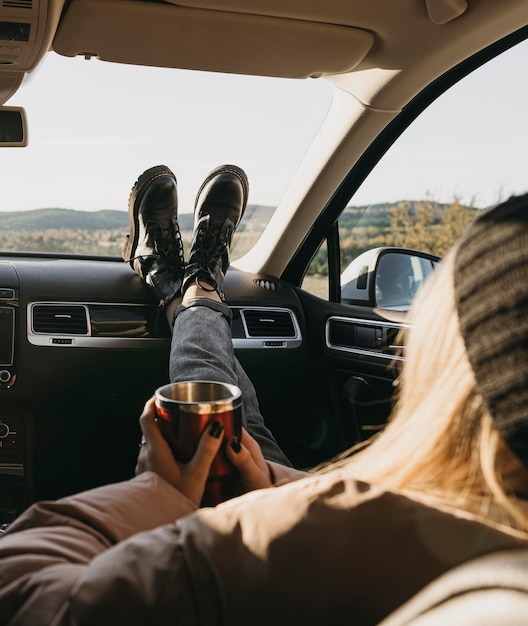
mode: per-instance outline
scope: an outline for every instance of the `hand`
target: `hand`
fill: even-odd
[[[154,472],[163,478],[199,507],[202,499],[207,478],[211,464],[220,447],[223,437],[223,425],[215,422],[206,430],[200,439],[196,453],[187,464],[176,461],[169,446],[163,437],[156,421],[156,413],[154,400],[152,397],[145,405],[144,409],[139,421],[145,442],[141,447],[135,471],[136,475],[146,471]]]
[[[259,445],[249,434],[245,429],[242,429],[241,442],[234,438],[230,445],[226,446],[226,452],[229,459],[239,472],[239,482],[242,488],[243,492],[270,487],[272,483],[269,466],[264,458]]]

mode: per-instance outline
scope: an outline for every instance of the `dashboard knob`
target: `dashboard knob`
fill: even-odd
[[[11,378],[11,373],[7,370],[3,369],[5,370],[0,370],[0,382],[3,383],[8,383]]]
[[[0,422],[0,439],[7,437],[9,434],[9,426],[6,424],[2,422]]]

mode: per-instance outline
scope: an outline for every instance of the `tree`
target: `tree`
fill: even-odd
[[[455,198],[450,204],[443,204],[429,200],[417,202],[401,202],[391,210],[390,228],[385,237],[385,245],[410,248],[444,256],[451,246],[455,243],[469,223],[475,218],[477,211],[473,205],[467,206],[461,204],[459,200]]]

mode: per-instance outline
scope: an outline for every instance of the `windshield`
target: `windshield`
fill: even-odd
[[[29,128],[29,147],[0,150],[3,183],[0,204],[0,250],[59,252],[104,255],[120,255],[122,239],[128,230],[127,201],[132,185],[142,171],[154,165],[165,164],[177,175],[182,232],[187,243],[190,237],[195,196],[204,177],[217,165],[234,162],[245,170],[251,183],[248,207],[232,259],[242,255],[254,243],[269,220],[330,106],[333,91],[324,81],[274,79],[114,64],[79,58],[64,58],[50,52],[44,62],[7,104],[26,108]]]

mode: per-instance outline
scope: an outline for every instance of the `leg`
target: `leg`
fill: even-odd
[[[229,307],[223,302],[223,278],[229,263],[229,253],[232,236],[244,212],[248,195],[248,184],[244,172],[235,166],[226,165],[216,169],[207,177],[198,194],[195,207],[195,224],[189,259],[186,267],[183,258],[183,248],[177,220],[177,193],[175,176],[165,165],[152,168],[141,175],[133,188],[129,202],[130,234],[125,241],[123,257],[153,290],[161,306],[165,308],[169,324],[174,325],[169,368],[171,381],[182,380],[212,380],[236,384],[242,390],[244,417],[244,425],[261,447],[265,457],[283,464],[290,465],[263,420],[254,388],[234,354],[231,335]]]
[[[174,321],[169,371],[171,382],[194,380],[210,380],[237,385],[242,390],[243,410],[243,425],[258,442],[266,459],[287,465],[291,465],[279,447],[273,436],[265,424],[260,411],[255,389],[234,354],[230,325],[231,315],[227,304],[205,297],[187,298],[187,293],[183,304],[177,309]],[[215,332],[203,332],[212,328]]]

